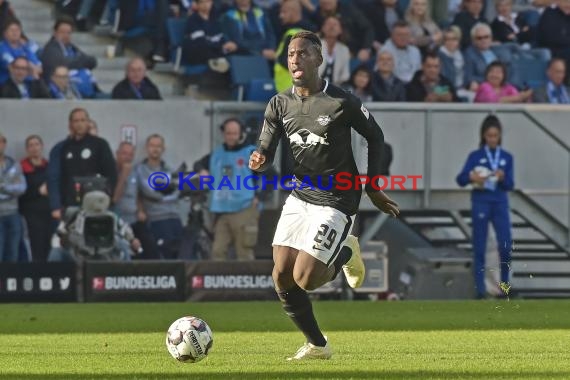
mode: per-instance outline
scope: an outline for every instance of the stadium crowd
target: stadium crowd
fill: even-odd
[[[322,38],[324,62],[320,68],[321,77],[352,91],[365,101],[463,102],[511,103],[530,102],[569,103],[566,68],[570,55],[570,0],[352,0],[143,0],[56,0],[57,17],[50,40],[42,47],[27,38],[8,1],[0,1],[0,26],[3,32],[3,40],[0,45],[0,96],[15,98],[92,99],[163,99],[158,88],[144,73],[157,62],[173,62],[178,59],[171,53],[180,47],[179,63],[185,68],[185,77],[221,75],[223,87],[229,85],[230,56],[262,56],[269,67],[277,92],[287,88],[290,83],[286,66],[288,41],[297,30],[304,29],[319,32]],[[128,64],[124,80],[118,83],[110,94],[102,92],[96,81],[97,58],[84,53],[72,40],[73,30],[88,31],[96,24],[112,24],[122,36],[147,36],[153,48]],[[183,21],[183,29],[170,28],[171,20]]]
[[[318,71],[322,77],[351,91],[363,101],[396,102],[448,102],[517,103],[527,102],[570,104],[566,69],[570,54],[570,0],[513,1],[455,0],[306,0],[224,1],[112,0],[97,2],[90,0],[56,2],[60,16],[54,23],[52,36],[43,48],[27,38],[22,25],[6,0],[0,0],[0,27],[4,34],[0,47],[0,97],[28,99],[163,99],[158,88],[147,76],[148,65],[170,60],[169,36],[165,30],[168,18],[184,19],[186,25],[182,41],[182,63],[186,65],[206,65],[213,71],[227,74],[230,55],[255,55],[263,57],[271,68],[277,90],[288,88],[290,81],[286,66],[288,41],[300,28],[321,32],[324,62]],[[162,160],[165,140],[159,135],[150,135],[146,141],[147,157],[134,166],[134,147],[126,142],[121,143],[114,158],[108,142],[96,136],[97,128],[84,109],[70,114],[70,135],[50,150],[49,161],[44,156],[41,136],[32,135],[25,140],[27,155],[19,161],[4,155],[7,139],[0,134],[1,193],[0,200],[0,262],[20,261],[27,229],[33,260],[46,261],[50,255],[52,234],[63,217],[61,210],[74,202],[73,176],[102,174],[110,180],[113,208],[139,239],[127,239],[134,251],[140,243],[147,258],[179,258],[178,245],[184,228],[176,205],[178,194],[157,192],[142,185],[148,174],[157,170],[172,171]],[[131,59],[125,69],[125,76],[108,95],[99,89],[96,79],[97,58],[85,53],[71,41],[75,29],[88,30],[93,23],[116,23],[124,33],[137,27],[151,32],[153,48],[149,56]],[[78,167],[62,161],[63,155],[82,155],[87,146],[92,167]],[[50,231],[39,226],[54,225]],[[75,10],[66,9],[70,5],[76,4]],[[514,5],[524,10],[516,13]]]

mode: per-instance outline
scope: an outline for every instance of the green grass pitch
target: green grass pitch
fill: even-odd
[[[335,354],[330,361],[290,363],[284,360],[303,343],[303,337],[282,312],[278,302],[70,304],[0,305],[0,379],[240,379],[497,379],[570,379],[570,301],[510,301],[389,302],[315,302],[314,308],[321,327],[328,336]],[[181,364],[171,358],[165,347],[165,331],[173,320],[185,315],[196,315],[207,321],[214,332],[214,345],[207,359],[195,364]]]

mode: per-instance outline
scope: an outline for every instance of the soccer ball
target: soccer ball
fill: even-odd
[[[166,337],[166,345],[169,352],[176,360],[186,363],[195,363],[200,361],[206,357],[213,344],[213,335],[211,330],[206,322],[196,317],[191,316],[187,316],[179,319],[172,323],[168,330]]]

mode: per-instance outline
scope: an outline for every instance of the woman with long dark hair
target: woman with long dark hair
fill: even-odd
[[[471,184],[473,188],[471,199],[472,203],[472,233],[474,261],[474,274],[478,299],[486,298],[485,277],[485,255],[489,221],[491,222],[496,233],[500,260],[501,283],[499,287],[503,292],[503,296],[507,296],[509,289],[509,267],[511,258],[512,242],[508,196],[508,192],[514,189],[513,156],[501,147],[502,126],[500,120],[494,115],[489,115],[484,120],[481,127],[479,149],[470,153],[462,170],[456,178],[457,183],[462,187]]]

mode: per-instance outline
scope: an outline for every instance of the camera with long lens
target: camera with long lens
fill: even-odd
[[[76,192],[76,200],[79,206],[67,208],[64,217],[64,221],[67,233],[65,239],[69,246],[75,254],[92,257],[103,256],[110,258],[116,253],[116,239],[115,235],[116,217],[109,209],[110,201],[108,181],[103,177],[98,176],[94,177],[74,177],[74,184]]]

